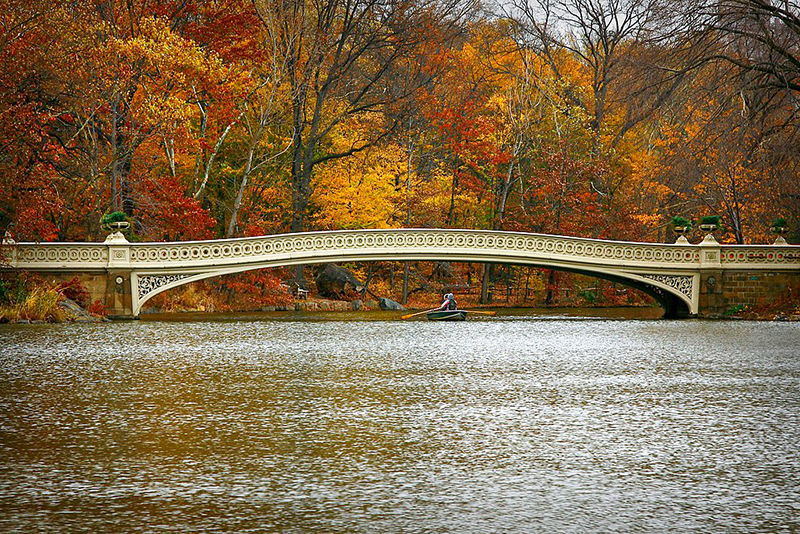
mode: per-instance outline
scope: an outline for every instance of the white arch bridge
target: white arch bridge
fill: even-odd
[[[89,288],[92,298],[103,299],[113,317],[137,317],[143,304],[157,294],[184,284],[216,276],[270,267],[333,262],[400,260],[475,262],[523,265],[575,272],[619,282],[647,292],[656,298],[665,309],[665,316],[714,316],[733,305],[779,298],[787,292],[800,289],[800,247],[788,245],[720,245],[710,235],[700,244],[668,244],[610,241],[542,234],[454,229],[384,229],[301,233],[221,240],[174,242],[130,243],[119,233],[110,235],[105,243],[15,243],[5,247],[6,263],[1,267],[47,273],[62,279],[79,274]]]

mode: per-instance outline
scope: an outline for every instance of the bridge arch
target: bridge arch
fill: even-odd
[[[330,263],[384,261],[442,261],[472,263],[492,263],[543,268],[575,273],[608,280],[640,290],[653,297],[664,308],[664,317],[680,317],[695,314],[696,304],[693,300],[695,286],[698,276],[691,274],[660,274],[629,272],[612,265],[605,265],[592,263],[582,264],[571,259],[549,257],[539,254],[519,255],[516,250],[508,252],[482,248],[474,249],[427,251],[398,249],[393,251],[359,250],[342,250],[338,252],[295,254],[277,259],[257,261],[207,268],[183,269],[179,272],[167,274],[157,271],[143,270],[136,273],[132,281],[138,298],[134,301],[133,314],[138,315],[143,305],[156,295],[189,283],[220,276],[267,268]]]

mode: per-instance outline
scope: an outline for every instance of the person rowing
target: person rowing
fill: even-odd
[[[458,305],[452,293],[448,293],[443,296],[443,302],[439,307],[402,316],[401,319],[408,319],[419,315],[426,314],[429,321],[461,321],[465,320],[468,313],[473,313],[491,316],[497,315],[495,311],[458,310]]]
[[[448,293],[443,296],[443,302],[437,310],[445,311],[448,310],[454,310],[458,309],[458,306],[454,296],[452,293]]]

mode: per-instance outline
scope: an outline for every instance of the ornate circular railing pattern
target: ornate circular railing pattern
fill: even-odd
[[[108,261],[109,255],[108,248],[100,244],[52,243],[29,244],[25,243],[16,246],[16,258],[18,262],[32,263],[77,262],[91,263]]]
[[[271,256],[302,253],[338,253],[353,250],[367,254],[444,249],[449,251],[464,250],[506,253],[510,256],[523,257],[540,254],[567,256],[582,260],[604,260],[690,264],[700,260],[697,246],[615,242],[569,237],[503,232],[488,232],[465,230],[427,230],[407,229],[327,232],[291,235],[280,235],[220,241],[174,243],[132,244],[130,260],[137,267],[168,263],[211,262],[230,260],[258,261]]]
[[[276,235],[225,240],[158,243],[22,243],[9,248],[13,265],[22,268],[56,268],[76,264],[87,267],[104,268],[111,258],[110,247],[115,249],[112,261],[128,260],[131,268],[168,269],[177,266],[242,263],[256,263],[286,256],[340,254],[345,251],[353,251],[365,256],[392,253],[420,253],[438,251],[467,252],[477,256],[497,254],[514,258],[559,257],[581,263],[624,263],[630,266],[640,263],[650,267],[654,264],[691,268],[700,260],[700,245],[681,245],[607,241],[563,236],[470,230],[412,229],[388,229],[323,232]],[[723,266],[782,265],[794,268],[800,266],[800,246],[758,246],[720,245],[720,261]],[[129,249],[129,257],[122,249]]]
[[[800,262],[800,247],[794,246],[773,246],[721,245],[721,261],[724,266],[737,265],[766,264],[773,264],[796,265]]]

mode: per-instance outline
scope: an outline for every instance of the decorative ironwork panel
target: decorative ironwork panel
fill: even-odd
[[[658,275],[644,274],[643,277],[660,283],[670,287],[676,290],[691,299],[694,285],[693,282],[693,276],[677,275]]]
[[[170,275],[141,275],[138,277],[137,292],[139,300],[141,300],[150,293],[170,283],[188,278],[191,275],[185,274],[172,274]]]

